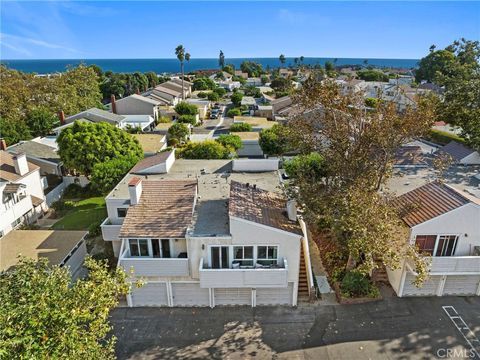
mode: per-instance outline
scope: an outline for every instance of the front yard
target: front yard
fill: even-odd
[[[106,218],[107,214],[105,200],[103,197],[93,197],[73,202],[75,206],[71,209],[58,221],[52,226],[52,229],[59,230],[88,230],[91,224],[98,224]]]

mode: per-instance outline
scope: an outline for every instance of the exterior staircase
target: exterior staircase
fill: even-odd
[[[388,276],[387,274],[385,265],[380,261],[376,261],[377,268],[372,271],[372,275],[371,276],[372,281],[379,283],[384,283],[389,284]]]
[[[300,259],[299,279],[298,286],[298,302],[308,302],[310,298],[309,297],[308,285],[306,267],[305,263],[303,247],[303,243],[302,242],[300,252],[301,250]]]

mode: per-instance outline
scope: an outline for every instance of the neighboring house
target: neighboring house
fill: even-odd
[[[421,146],[417,145],[402,145],[396,152],[393,166],[396,168],[424,168],[429,167],[432,163],[432,154],[425,153]]]
[[[124,123],[125,117],[121,115],[100,109],[96,108],[92,108],[65,118],[63,112],[60,112],[59,116],[60,120],[60,126],[53,129],[53,132],[59,135],[62,130],[70,126],[72,126],[75,121],[88,122],[98,123],[102,122],[106,122],[111,124],[119,128],[124,128],[125,124]]]
[[[412,283],[416,275],[414,265],[406,260],[402,261],[400,268],[396,270],[387,269],[389,281],[398,296],[407,296],[480,295],[480,199],[469,195],[443,183],[434,181],[426,184],[397,197],[396,203],[405,215],[401,218],[410,230],[409,243],[416,246],[429,257],[431,261],[429,277],[419,289]]]
[[[264,117],[268,119],[269,120],[273,120],[273,106],[271,105],[258,105],[255,109],[254,115],[258,117]]]
[[[28,161],[25,154],[17,154],[13,155],[0,149],[0,192],[2,195],[2,201],[0,209],[0,236],[3,236],[21,224],[29,224],[37,220],[47,209],[45,201],[44,188],[47,186],[40,176],[40,167]]]
[[[26,154],[28,162],[32,163],[40,167],[40,175],[43,176],[50,174],[62,176],[64,171],[63,164],[57,152],[56,148],[44,144],[33,140],[22,141],[14,145],[9,146],[6,150],[13,155],[22,153]],[[3,146],[1,150],[5,150]]]
[[[147,115],[151,116],[156,120],[158,116],[158,108],[166,103],[146,97],[141,95],[134,94],[129,96],[112,102],[112,112],[117,114],[124,115]]]
[[[453,161],[457,164],[466,165],[480,165],[480,154],[476,151],[460,143],[455,141],[451,141],[451,142],[444,146],[439,149],[439,153],[441,153],[449,155]]]
[[[166,135],[162,134],[152,133],[146,134],[130,134],[137,139],[144,152],[144,156],[150,156],[154,155],[158,153],[167,147]]]
[[[216,81],[218,80],[225,81],[231,81],[232,79],[232,75],[230,73],[223,71],[222,70],[223,77],[224,78],[220,79],[217,77],[217,73],[215,73],[209,76],[209,79]]]
[[[389,79],[389,83],[391,84],[400,85],[406,85],[410,86],[415,80],[414,76],[402,75],[398,75],[397,77],[393,79]]]
[[[19,255],[35,260],[46,258],[51,266],[58,265],[62,267],[68,267],[74,281],[80,274],[80,270],[83,264],[84,259],[87,253],[85,241],[86,231],[41,230],[15,230],[0,239],[0,272],[6,271],[18,264]]]
[[[261,86],[262,84],[262,82],[260,78],[256,77],[250,77],[246,79],[246,81],[245,85],[248,86]]]
[[[274,121],[275,119],[276,121],[278,116],[281,119],[285,118],[288,114],[288,111],[291,109],[292,105],[292,100],[289,96],[285,96],[271,101]]]
[[[165,86],[162,84],[157,86],[153,89],[143,94],[146,97],[158,101],[162,102],[169,105],[174,106],[182,100],[182,94],[181,87],[178,87],[178,89],[173,89]]]
[[[241,100],[241,106],[245,106],[251,111],[255,109],[256,107],[256,101],[254,97],[250,96],[243,96],[243,98]]]
[[[124,115],[125,119],[123,123],[123,129],[130,127],[135,128],[139,128],[143,131],[150,131],[154,129],[155,127],[155,119],[150,115]]]
[[[175,150],[165,151],[149,157],[147,157],[138,162],[130,171],[131,174],[145,175],[146,174],[161,174],[168,173],[172,166],[175,161]]]
[[[243,72],[240,70],[235,70],[234,75],[235,73],[235,76],[241,77],[245,79],[249,78],[248,77],[248,73]]]
[[[218,86],[223,88],[230,92],[241,87],[241,83],[237,81],[220,81],[216,84],[218,84]]]
[[[192,89],[193,83],[189,81],[185,80],[183,80],[183,86],[185,90],[185,95],[186,97],[190,95],[192,93]],[[182,86],[182,79],[180,78],[173,78],[168,82],[172,82]]]
[[[290,77],[294,75],[294,72],[288,69],[284,68],[280,68],[279,71],[279,76],[285,78],[286,78]]]
[[[280,184],[278,172],[232,172],[232,160],[189,160],[181,159],[176,161],[167,173],[143,175],[129,173],[106,198],[108,218],[102,225],[102,233],[105,241],[112,241],[115,253],[119,258],[118,265],[128,271],[133,268],[133,279],[142,279],[146,284],[140,288],[133,288],[127,299],[128,306],[175,306],[260,305],[275,304],[296,305],[298,294],[307,296],[314,282],[301,277],[310,266],[300,269],[301,257],[308,253],[308,240],[302,230],[305,224],[297,221],[295,207],[286,201],[278,190]],[[314,279],[309,270],[307,279]]]
[[[206,100],[198,99],[186,99],[186,102],[192,104],[196,106],[198,110],[199,119],[204,120],[202,119],[206,119],[208,112],[210,108],[210,101]]]

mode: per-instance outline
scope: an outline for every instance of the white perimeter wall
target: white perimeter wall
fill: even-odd
[[[235,159],[232,161],[233,165],[233,172],[256,172],[273,171],[278,170],[279,166],[279,160],[276,158],[272,158],[268,159]]]

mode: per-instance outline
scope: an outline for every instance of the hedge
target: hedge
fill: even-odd
[[[455,134],[448,132],[440,130],[435,129],[431,129],[429,133],[426,137],[427,140],[434,142],[441,145],[445,145],[452,141],[456,141],[461,143],[465,143],[465,140],[459,136]]]

